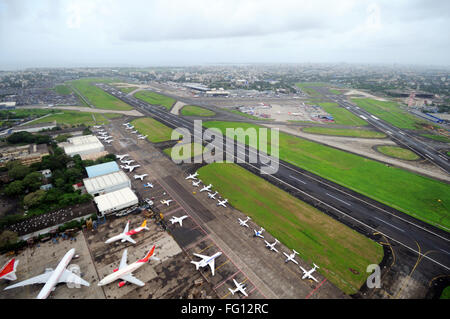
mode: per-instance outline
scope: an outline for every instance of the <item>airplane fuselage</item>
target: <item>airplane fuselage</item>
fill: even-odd
[[[145,262],[138,261],[134,263],[126,266],[121,269],[119,269],[111,274],[108,275],[104,278],[98,283],[98,286],[101,286],[109,284],[115,281],[121,279],[119,278],[129,273],[131,273],[135,271],[145,264]]]

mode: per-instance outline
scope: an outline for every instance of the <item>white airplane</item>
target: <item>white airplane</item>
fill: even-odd
[[[106,140],[112,138],[112,136],[106,135],[104,136],[100,136],[97,138],[104,140]]]
[[[139,131],[135,130],[130,132],[133,134],[139,133],[137,132]]]
[[[193,181],[192,180],[192,185],[196,187],[198,187],[201,182],[201,180],[199,180],[195,182]]]
[[[142,135],[137,138],[139,139],[147,139],[145,138],[149,135],[142,136]]]
[[[61,260],[58,265],[54,270],[51,268],[47,268],[43,274],[33,277],[13,285],[6,287],[5,290],[29,285],[32,284],[44,283],[44,286],[38,294],[37,299],[44,299],[48,297],[58,283],[62,283],[81,284],[86,286],[90,286],[90,284],[72,272],[66,269],[66,268],[76,252],[74,247],[67,252]]]
[[[99,125],[95,125],[92,127],[97,128],[101,128],[103,126]]]
[[[279,252],[275,247],[276,244],[280,242],[276,239],[275,238],[275,242],[271,244],[265,240],[266,246],[268,248],[273,251],[277,252],[277,253]]]
[[[211,256],[207,256],[195,253],[192,255],[194,255],[203,259],[200,261],[190,261],[196,266],[196,270],[198,270],[200,266],[202,268],[208,265],[210,266],[212,272],[212,276],[214,276],[215,272],[215,266],[214,268],[215,260],[215,259],[221,255],[222,253],[223,252],[218,252]]]
[[[226,208],[226,203],[229,201],[226,199],[222,201],[218,200],[217,206],[221,205],[222,206]]]
[[[240,226],[249,227],[247,224],[248,221],[252,219],[251,218],[247,216],[246,220],[242,220],[239,218],[238,218]]]
[[[121,164],[122,163],[126,165],[129,165],[134,162],[136,161],[134,160],[121,160]]]
[[[134,229],[130,231],[129,232],[129,227],[130,221],[128,221],[122,233],[112,237],[105,241],[106,244],[114,242],[120,240],[123,242],[128,241],[134,244],[136,244],[136,243],[131,237],[131,236],[140,232],[145,229],[145,230],[149,230],[147,226],[146,228],[147,220],[144,220],[140,227]]]
[[[214,193],[209,193],[208,191],[208,197],[212,199],[215,199],[215,196],[219,193],[217,191],[213,194]]]
[[[194,172],[196,173],[189,175],[185,178],[186,180],[191,179],[197,179],[196,177],[199,175],[198,172]]]
[[[121,125],[128,126],[130,125],[129,121],[128,123],[124,123]]]
[[[133,129],[135,127],[132,125],[128,126],[127,125],[126,129],[129,130]]]
[[[12,281],[17,279],[17,277],[15,274],[17,266],[19,262],[19,260],[15,261],[17,260],[14,258],[13,258],[10,260],[1,268],[0,273],[0,279],[3,279]]]
[[[232,295],[239,291],[240,292],[246,296],[248,296],[248,295],[245,291],[246,287],[247,286],[242,283],[238,283],[234,278],[233,281],[236,287],[235,289],[228,288]]]
[[[201,190],[200,188],[200,192],[207,191],[209,191],[213,185],[211,184],[207,185],[209,186],[204,186]]]
[[[148,174],[144,174],[140,175],[135,174],[134,177],[134,179],[140,179],[142,181],[144,177],[148,176]]]
[[[98,132],[99,137],[109,136],[107,135],[110,133],[106,132]]]
[[[161,200],[161,202],[160,200],[161,204],[169,206],[170,204],[170,202],[174,201],[170,199],[168,200]]]
[[[298,252],[296,252],[293,248],[293,253],[290,255],[289,255],[284,252],[282,253],[288,258],[285,261],[286,264],[289,261],[291,261],[298,265],[298,262],[294,259],[296,254],[298,254]]]
[[[121,280],[117,286],[122,287],[128,282],[134,284],[141,287],[146,284],[131,274],[149,261],[149,259],[155,260],[159,260],[159,258],[153,256],[155,246],[153,246],[151,250],[147,253],[145,257],[131,264],[127,265],[127,249],[124,250],[120,263],[118,268],[114,269],[112,274],[110,274],[103,278],[98,284],[98,286],[106,285],[113,282],[117,280]]]
[[[312,275],[313,272],[317,270],[316,269],[320,268],[320,267],[313,263],[314,267],[312,269],[308,271],[303,268],[300,266],[299,266],[303,272],[304,274],[302,278],[303,279],[308,278],[313,280],[317,282],[319,281],[314,277]]]
[[[130,155],[128,154],[125,154],[121,155],[115,155],[116,157],[117,158],[121,161],[126,157]]]
[[[114,140],[112,139],[108,139],[110,140],[105,140],[104,142],[109,144]]]
[[[131,166],[127,165],[123,166],[124,165],[120,165],[122,168],[127,169],[128,169],[130,173],[131,172],[136,168],[141,166],[138,164],[136,165]]]
[[[179,225],[182,226],[182,220],[183,220],[189,216],[187,215],[186,215],[179,217],[175,217],[175,216],[173,217],[169,220],[172,224],[177,223],[181,224]]]
[[[152,183],[151,185],[150,181],[149,183],[144,184],[143,187],[146,188],[153,188],[154,187]]]
[[[257,237],[264,238],[264,236],[262,236],[262,233],[265,229],[261,227],[259,231],[258,231],[254,229],[254,237]]]

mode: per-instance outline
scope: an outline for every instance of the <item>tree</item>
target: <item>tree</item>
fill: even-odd
[[[39,172],[31,172],[33,173],[29,173],[23,180],[23,184],[28,190],[33,191],[39,189],[42,184],[42,174]]]
[[[38,205],[41,203],[45,196],[45,191],[43,190],[38,190],[25,196],[23,201],[25,206],[29,207],[33,207]]]
[[[13,244],[17,242],[18,238],[18,234],[14,232],[9,230],[4,230],[0,235],[0,247]]]
[[[12,168],[8,170],[8,175],[11,179],[16,180],[21,180],[30,172],[30,168],[24,165],[20,164],[13,166]]]
[[[7,185],[4,190],[5,194],[10,197],[16,196],[23,193],[24,187],[22,181],[18,180],[19,181],[14,181]]]

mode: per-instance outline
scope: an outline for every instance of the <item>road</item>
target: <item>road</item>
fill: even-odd
[[[376,233],[383,235],[393,243],[426,261],[430,263],[430,268],[441,274],[450,274],[450,237],[447,232],[403,213],[369,198],[283,161],[280,161],[280,166],[278,172],[272,175],[260,175],[265,179],[278,186],[288,191],[295,196],[317,207],[337,219],[369,237]],[[171,128],[184,128],[194,133],[193,121],[169,113],[165,108],[151,105],[133,97],[125,96],[117,90],[104,84],[97,84],[112,95],[137,108],[143,113],[148,114]],[[261,164],[246,163],[240,165],[258,175]],[[235,141],[229,141],[235,144],[235,151],[232,156],[242,153],[242,146],[238,150]],[[254,149],[244,147],[248,153],[257,153]],[[259,159],[268,160],[267,156],[259,153]],[[423,253],[433,251],[432,255]]]

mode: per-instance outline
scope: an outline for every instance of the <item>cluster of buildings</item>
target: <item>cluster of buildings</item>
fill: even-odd
[[[8,162],[16,160],[20,161],[21,164],[28,166],[34,163],[41,161],[43,156],[48,156],[49,154],[48,148],[46,144],[28,144],[30,145],[14,146],[8,147],[4,147],[0,149],[0,167],[4,167]]]

